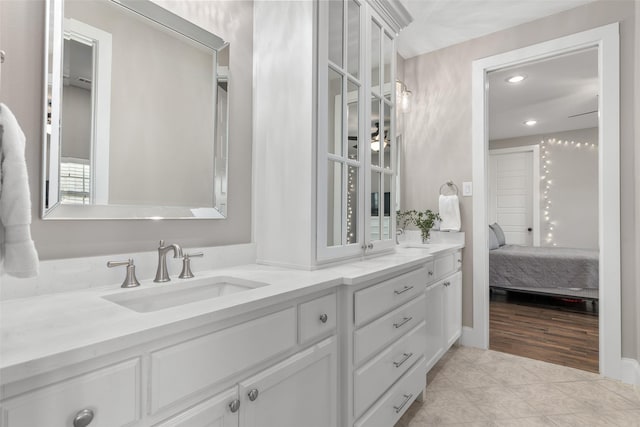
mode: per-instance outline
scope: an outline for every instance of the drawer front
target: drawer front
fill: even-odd
[[[458,251],[454,253],[454,267],[455,271],[457,271],[461,270],[462,266],[462,256],[461,251]]]
[[[425,268],[427,271],[427,284],[430,284],[436,281],[435,275],[434,264],[434,260],[432,259],[425,264]]]
[[[230,377],[246,369],[292,348],[296,345],[296,309],[291,308],[170,347],[151,353],[151,389],[150,393],[151,409],[153,413],[223,379]]]
[[[231,403],[240,403],[237,386],[209,399],[166,421],[155,426],[158,427],[237,427],[238,425],[240,406],[234,407],[235,411],[231,410]]]
[[[410,300],[423,292],[426,286],[427,278],[426,268],[423,267],[418,269],[393,278],[355,293],[355,320],[356,326],[360,326],[373,319]]]
[[[421,296],[400,307],[393,311],[362,328],[354,332],[354,362],[356,366],[367,359],[386,345],[398,339],[424,320],[425,315],[424,311],[425,299],[424,292]]]
[[[434,260],[434,279],[438,280],[451,274],[459,268],[456,261],[456,255],[460,251],[439,256]]]
[[[2,402],[2,419],[7,421],[6,427],[44,426],[51,427],[72,427],[74,418],[83,410],[87,409],[93,412],[91,427],[110,427],[131,425],[140,418],[140,359],[133,359],[49,386],[13,399]]]
[[[337,305],[336,294],[334,293],[299,305],[299,343],[307,343],[313,340],[329,335],[335,331],[337,322]]]
[[[424,374],[426,367],[426,361],[422,358],[366,413],[353,425],[356,427],[386,427],[393,426],[407,410],[412,403],[420,394],[426,385],[426,379]]]
[[[391,346],[355,372],[354,379],[354,410],[356,418],[367,409],[401,376],[417,361],[424,357],[425,348],[426,322],[421,322],[418,326]]]

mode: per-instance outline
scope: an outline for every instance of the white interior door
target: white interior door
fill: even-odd
[[[538,200],[534,200],[534,174],[535,152],[530,149],[520,151],[512,149],[489,151],[489,224],[497,222],[504,231],[507,244],[530,246],[539,246],[539,239],[535,239],[534,236],[539,236],[539,231],[534,223],[534,210],[539,209]]]

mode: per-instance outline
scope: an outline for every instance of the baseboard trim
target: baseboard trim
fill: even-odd
[[[467,326],[463,326],[462,330],[462,334],[460,340],[460,344],[464,346],[484,349],[488,349],[483,343],[479,333],[478,335],[473,328]]]
[[[640,389],[640,362],[637,360],[629,358],[621,358],[621,379],[623,382],[631,384]]]

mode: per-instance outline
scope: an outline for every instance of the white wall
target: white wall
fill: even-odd
[[[635,59],[637,55],[635,11],[637,2],[627,0],[619,1],[599,1],[460,44],[405,60],[405,78],[414,95],[413,109],[406,119],[404,162],[406,174],[403,206],[421,209],[437,207],[438,187],[450,178],[460,187],[462,181],[471,181],[472,172],[471,155],[471,73],[473,60],[494,55],[615,22],[620,22],[621,74],[621,220],[623,235],[621,246],[622,322],[623,356],[636,358],[639,329],[636,302],[636,244],[633,237],[636,233],[635,212],[636,205],[635,188],[636,176],[634,168],[635,146],[634,120],[638,113],[634,109]],[[463,253],[463,324],[472,327],[473,316],[472,249],[472,198],[461,198],[462,227],[466,234],[466,246]]]
[[[41,259],[54,259],[147,251],[156,248],[161,237],[189,248],[251,242],[251,202],[252,122],[253,28],[253,2],[247,1],[157,1],[166,7],[230,42],[230,79],[229,181],[228,218],[223,220],[175,220],[155,221],[133,220],[99,221],[44,221],[39,219],[40,205],[40,172],[41,162],[44,37],[45,0],[26,1],[0,1],[0,31],[3,49],[7,51],[9,57],[2,67],[2,90],[0,97],[14,112],[27,138],[26,157],[32,201],[32,233]]]
[[[540,145],[540,141],[545,140],[567,141],[568,145],[545,142],[545,149],[540,151],[540,157],[546,152],[550,153],[540,163],[540,176],[547,176],[540,184],[540,190],[541,246],[551,246],[593,249],[598,249],[598,128],[590,128],[581,130],[490,141],[489,148],[496,149],[532,145]],[[548,193],[548,199],[551,203],[551,209],[545,210],[544,191],[548,180],[552,180]],[[551,164],[547,165],[547,174],[543,168],[545,160],[551,160]],[[553,222],[553,231],[549,230],[549,224]],[[553,235],[551,240],[547,237],[550,231]],[[579,142],[581,148],[575,148]],[[551,219],[545,222],[547,216]],[[590,145],[595,143],[596,147]]]

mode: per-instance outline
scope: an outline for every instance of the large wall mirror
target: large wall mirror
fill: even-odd
[[[43,153],[42,216],[46,219],[104,219],[225,218],[227,208],[229,45],[222,39],[148,0],[48,0],[46,82]]]

